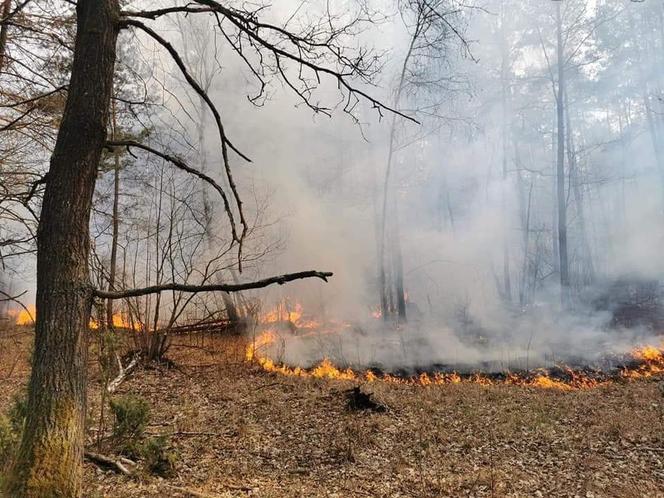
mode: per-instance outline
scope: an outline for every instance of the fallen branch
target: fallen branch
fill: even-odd
[[[117,472],[127,476],[131,475],[131,471],[125,466],[126,464],[135,465],[135,463],[130,460],[123,458],[118,460],[99,454],[87,451],[84,454],[86,459],[100,467],[109,468]]]
[[[329,277],[334,275],[330,272],[308,271],[293,273],[240,284],[227,284],[195,285],[171,283],[167,284],[135,289],[131,289],[122,291],[107,291],[95,289],[93,292],[94,296],[103,299],[124,299],[132,297],[138,297],[168,291],[185,292],[189,293],[212,292],[235,292],[247,290],[263,288],[275,284],[281,285],[296,280],[311,278],[320,278],[326,282]]]
[[[153,436],[186,437],[211,437],[232,436],[236,434],[232,432],[227,433],[211,432],[205,432],[183,431],[177,431],[168,433],[146,432],[147,435]]]
[[[123,367],[121,360],[117,354],[116,356],[119,367],[119,371],[118,376],[114,379],[108,384],[107,389],[108,394],[113,394],[119,387],[133,370],[137,367],[140,359],[140,354],[135,354],[129,364],[125,367]]]
[[[167,487],[173,490],[195,498],[221,498],[221,496],[216,494],[210,494],[198,491],[193,489],[170,485],[167,485]],[[241,486],[225,485],[228,489],[243,491],[251,491],[252,488],[245,486]]]

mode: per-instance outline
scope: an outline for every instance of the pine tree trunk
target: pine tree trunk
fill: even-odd
[[[117,0],[79,0],[77,6],[77,34],[68,97],[49,169],[39,225],[37,245],[37,315],[33,366],[29,387],[27,417],[19,451],[7,482],[7,496],[14,498],[75,498],[81,496],[83,447],[86,406],[86,366],[87,354],[86,333],[89,324],[92,296],[88,270],[89,243],[89,221],[98,165],[106,135],[114,67],[119,15]]]

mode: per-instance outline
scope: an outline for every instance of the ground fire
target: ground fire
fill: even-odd
[[[361,369],[336,366],[330,358],[323,358],[320,362],[306,367],[289,365],[271,358],[267,351],[280,341],[287,341],[290,336],[304,337],[318,333],[340,333],[338,327],[331,331],[324,328],[321,321],[307,318],[300,303],[290,307],[292,311],[284,311],[287,307],[281,304],[273,310],[261,316],[259,326],[261,332],[251,339],[246,347],[245,358],[248,362],[254,362],[267,371],[285,376],[365,382],[381,382],[425,386],[464,383],[473,383],[483,385],[512,385],[566,391],[595,388],[610,383],[652,378],[664,374],[664,348],[651,345],[638,346],[617,358],[613,358],[611,368],[600,370],[589,367],[571,367],[561,363],[550,368],[537,368],[529,370],[492,372],[475,371],[471,372],[442,371],[430,370],[411,373],[396,373],[374,368]]]

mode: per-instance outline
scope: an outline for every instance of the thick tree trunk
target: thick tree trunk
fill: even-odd
[[[92,299],[88,270],[89,242],[89,219],[98,166],[106,134],[114,67],[119,15],[117,0],[79,0],[77,6],[77,34],[68,96],[49,170],[38,231],[37,289],[36,295],[37,315],[33,367],[29,386],[28,413],[19,451],[8,479],[7,496],[14,498],[80,497],[81,493],[84,426],[86,407],[86,363],[87,355],[86,332],[88,328]]]

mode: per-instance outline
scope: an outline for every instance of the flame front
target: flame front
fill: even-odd
[[[266,371],[288,376],[311,378],[374,382],[379,381],[398,384],[427,386],[448,384],[471,383],[487,386],[501,384],[564,391],[569,391],[595,388],[615,380],[616,376],[611,377],[607,375],[596,378],[584,372],[565,367],[560,368],[560,376],[552,377],[550,372],[543,369],[520,374],[510,373],[504,376],[490,376],[480,373],[463,376],[455,372],[422,373],[417,376],[407,378],[386,374],[378,374],[370,369],[362,372],[336,366],[330,359],[325,358],[318,364],[311,368],[294,367],[277,363],[266,354],[266,350],[277,340],[279,334],[270,326],[279,321],[284,321],[283,313],[272,312],[265,315],[263,323],[271,327],[255,338],[246,348],[246,361],[257,363]],[[633,350],[630,354],[628,366],[622,368],[617,377],[628,380],[647,378],[664,373],[664,349],[653,346],[644,346]],[[302,319],[303,314],[300,306],[296,306],[288,315],[288,321],[300,328],[316,328],[318,324],[314,320],[306,321]]]

